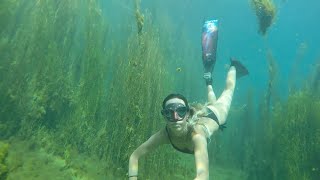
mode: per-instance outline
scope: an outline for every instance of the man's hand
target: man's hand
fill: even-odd
[[[129,180],[137,180],[139,178],[135,177],[129,177]]]

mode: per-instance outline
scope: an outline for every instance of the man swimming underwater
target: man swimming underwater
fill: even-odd
[[[145,142],[136,149],[131,155],[129,161],[129,170],[128,175],[130,180],[137,179],[138,175],[138,161],[140,157],[154,150],[161,145],[167,144],[171,144],[173,148],[181,152],[194,155],[196,168],[196,180],[209,180],[209,161],[207,147],[207,142],[215,131],[225,128],[226,119],[229,111],[237,79],[248,74],[248,70],[238,61],[232,58],[231,57],[229,72],[228,70],[226,81],[226,86],[220,97],[217,100],[213,90],[211,73],[213,70],[215,64],[216,42],[217,38],[211,37],[215,35],[203,33],[202,43],[203,49],[204,78],[207,86],[208,94],[208,100],[207,104],[194,106],[190,105],[185,97],[180,94],[170,94],[163,100],[161,113],[166,121],[166,126],[153,135]],[[209,31],[213,33],[218,31]]]

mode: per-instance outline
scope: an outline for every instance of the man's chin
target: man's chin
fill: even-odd
[[[182,131],[183,130],[183,126],[181,124],[175,123],[174,124],[170,124],[170,129],[174,130],[175,131]]]

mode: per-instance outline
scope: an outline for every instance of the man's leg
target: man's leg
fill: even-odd
[[[214,112],[218,119],[220,125],[224,124],[226,121],[226,120],[231,104],[236,83],[236,70],[234,66],[231,66],[227,74],[226,82],[226,86],[222,94],[221,95],[213,105],[209,105],[208,107]]]
[[[208,85],[207,87],[208,93],[208,101],[209,105],[213,105],[216,101],[216,97],[214,92],[213,89],[212,85]]]

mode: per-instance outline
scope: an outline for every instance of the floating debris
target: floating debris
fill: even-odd
[[[251,2],[252,6],[255,11],[256,15],[258,19],[259,25],[259,33],[262,33],[260,34],[265,35],[267,31],[267,30],[274,22],[274,21],[276,14],[276,8],[273,1],[271,0],[251,0]]]

